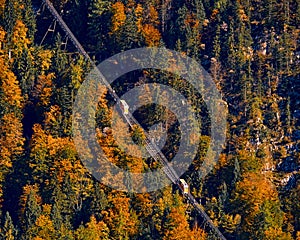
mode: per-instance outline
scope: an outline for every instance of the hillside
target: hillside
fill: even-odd
[[[116,186],[123,185],[127,175],[114,175],[100,164],[96,172],[103,175],[101,181],[89,171],[88,164],[78,153],[81,147],[89,157],[94,152],[86,147],[92,145],[88,139],[93,136],[110,162],[124,171],[143,173],[161,169],[162,164],[142,151],[148,136],[157,144],[171,164],[180,150],[185,129],[175,110],[190,106],[200,128],[198,133],[192,130],[188,142],[197,144],[195,157],[190,148],[186,148],[183,155],[193,161],[181,177],[187,182],[190,192],[203,207],[213,223],[227,239],[300,240],[300,30],[300,0],[294,0],[110,0],[51,0],[53,5],[93,62],[88,61],[41,0],[1,0],[0,8],[0,239],[12,240],[21,239],[27,240],[74,239],[86,240],[107,239],[167,239],[218,239],[216,233],[212,231],[175,184],[167,184],[155,191],[144,189],[144,193],[121,191]],[[227,114],[206,88],[201,93],[178,73],[177,56],[154,56],[162,67],[174,63],[173,72],[147,68],[130,71],[112,82],[113,92],[100,86],[89,92],[85,92],[84,99],[96,99],[97,106],[83,105],[77,107],[87,115],[74,115],[74,103],[95,64],[128,50],[151,47],[166,48],[197,61],[210,75],[227,109]],[[114,118],[115,94],[120,97],[130,91],[140,87],[144,94],[129,101],[130,112],[136,104],[143,105],[131,113],[140,124],[129,127],[125,120]],[[217,163],[207,162],[210,144],[214,143],[212,126],[221,126],[222,119],[211,119],[208,101],[213,101],[213,109],[226,119],[226,139]],[[92,124],[84,117],[95,116],[93,131],[85,133],[85,137],[74,143],[74,118],[81,124]],[[159,85],[161,92],[164,84],[181,93],[184,100],[173,95],[172,101],[150,87]],[[202,171],[204,163],[215,166],[207,174]],[[118,61],[111,61],[113,74],[117,71]],[[173,108],[174,112],[162,105],[154,104],[156,100]],[[164,184],[159,177],[154,183],[151,177],[151,184]],[[186,71],[194,77],[193,68]],[[190,114],[184,118],[191,124]],[[221,130],[217,129],[215,134],[222,136]],[[132,138],[131,144],[127,144],[126,138]],[[207,91],[210,98],[204,98]],[[140,63],[144,59],[134,59]]]

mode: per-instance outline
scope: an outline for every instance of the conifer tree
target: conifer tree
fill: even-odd
[[[37,194],[34,189],[30,189],[30,191],[26,199],[24,211],[24,224],[25,230],[29,230],[32,226],[33,227],[37,220],[41,214],[41,208],[37,200]],[[30,236],[27,237],[30,239]]]
[[[16,240],[18,236],[17,233],[17,229],[16,229],[10,216],[9,212],[6,212],[5,218],[4,220],[4,224],[0,232],[1,239],[10,240]]]

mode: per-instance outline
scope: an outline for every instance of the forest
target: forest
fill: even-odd
[[[162,47],[176,51],[197,61],[211,76],[228,107],[226,142],[214,168],[202,179],[198,173],[211,140],[210,131],[211,123],[202,97],[177,75],[152,69],[145,69],[128,73],[115,81],[112,86],[119,96],[136,86],[156,82],[165,84],[182,92],[193,106],[201,128],[198,151],[189,168],[181,177],[188,183],[191,193],[201,205],[213,223],[228,240],[300,240],[300,0],[60,0],[50,1],[94,62],[98,64],[110,57],[127,50],[143,47]],[[0,239],[7,240],[105,240],[147,239],[178,240],[208,240],[219,239],[173,183],[154,192],[138,193],[119,191],[103,184],[94,177],[82,163],[73,140],[72,117],[73,103],[80,88],[92,66],[80,53],[41,0],[0,0]],[[111,162],[124,169],[140,173],[163,167],[157,161],[129,156],[119,149],[110,128],[114,101],[110,95],[105,93],[96,106],[96,124],[97,140]],[[166,127],[167,139],[162,150],[170,162],[176,154],[179,124],[170,111],[153,104],[139,109],[133,114],[145,130],[150,131],[152,125],[162,124]],[[142,142],[145,133],[138,127],[129,129],[125,122],[117,122],[120,136],[127,130],[136,144]]]

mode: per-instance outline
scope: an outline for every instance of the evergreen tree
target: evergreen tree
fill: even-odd
[[[6,30],[8,34],[8,40],[10,43],[11,39],[11,34],[12,36],[14,25],[15,27],[16,20],[20,18],[20,12],[18,12],[16,5],[17,1],[11,0],[7,1],[6,0],[4,11],[4,27]]]
[[[36,32],[36,23],[35,14],[33,10],[33,7],[32,0],[23,0],[23,15],[22,13],[23,20],[28,29],[28,37],[32,42],[34,41],[34,37]]]
[[[88,33],[90,45],[90,48],[96,52],[96,58],[101,60],[108,56],[108,51],[107,47],[109,43],[108,32],[109,34],[110,29],[111,9],[111,1],[103,0],[92,0],[89,6],[88,13],[89,14],[88,21]]]
[[[4,224],[0,232],[1,239],[10,240],[16,240],[17,238],[17,230],[14,225],[9,213],[10,212],[6,212],[5,218],[4,220]]]
[[[26,230],[30,229],[35,223],[38,218],[41,214],[41,208],[37,201],[37,196],[35,191],[34,190],[30,190],[29,194],[28,194],[25,206],[24,213],[24,225]]]

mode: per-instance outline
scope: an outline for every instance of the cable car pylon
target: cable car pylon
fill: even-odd
[[[193,196],[182,184],[183,184],[178,175],[159,148],[152,142],[151,137],[144,129],[145,137],[145,141],[144,139],[146,149],[153,159],[161,163],[164,167],[164,171],[167,176],[171,181],[172,183],[177,185],[185,198],[189,201],[194,208],[206,222],[211,230],[222,240],[227,240],[215,225],[206,213],[202,205],[199,204]],[[99,70],[94,62],[87,53],[72,32],[49,0],[43,0],[43,1],[50,12],[66,34],[67,36],[72,42],[76,48],[99,74],[101,82],[108,88],[108,92],[112,95],[117,102],[118,107],[121,109],[122,115],[126,121],[131,127],[138,126],[143,129],[139,123],[132,115],[129,111],[122,111],[122,104],[121,100],[115,92],[107,81],[104,76]]]

